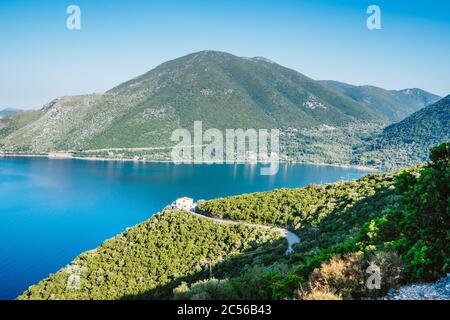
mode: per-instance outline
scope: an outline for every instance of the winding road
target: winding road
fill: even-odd
[[[217,223],[233,225],[237,225],[241,224],[249,227],[262,228],[275,231],[281,234],[286,239],[288,243],[288,247],[285,253],[287,255],[293,252],[293,246],[300,242],[300,238],[292,232],[286,229],[270,226],[257,224],[246,222],[229,220],[218,218],[210,217],[197,213],[190,211],[194,216],[216,222]]]

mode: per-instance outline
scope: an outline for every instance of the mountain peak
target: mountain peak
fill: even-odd
[[[238,57],[230,53],[222,51],[210,50],[203,50],[201,51],[200,51],[185,55],[172,61],[184,60],[189,59],[221,59],[228,58],[226,59],[234,58],[238,58]]]
[[[326,88],[316,81],[305,76],[296,71],[271,63],[264,58],[242,58],[225,52],[208,50],[194,53],[163,63],[147,73],[121,84],[102,95],[94,96],[89,95],[70,98],[62,98],[50,103],[52,107],[42,108],[43,116],[25,129],[8,137],[6,147],[37,151],[64,149],[159,147],[171,144],[170,135],[175,128],[190,128],[195,121],[202,120],[204,127],[221,129],[236,128],[272,129],[277,128],[313,128],[325,125],[336,127],[363,123],[384,124],[383,120],[368,108],[347,97]],[[46,128],[58,128],[51,131]]]
[[[394,92],[398,92],[407,95],[417,96],[424,95],[431,95],[437,97],[439,97],[438,96],[419,88],[407,88],[405,89],[397,90],[393,90]]]
[[[216,50],[200,50],[202,51],[195,52],[189,55],[206,56],[233,56],[233,54],[227,52]]]

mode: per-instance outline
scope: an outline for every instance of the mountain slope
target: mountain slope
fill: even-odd
[[[19,112],[4,118],[0,118],[0,139],[1,139],[18,130],[37,120],[42,115],[41,111],[34,110],[25,111]],[[0,148],[2,145],[2,140],[0,140]]]
[[[400,122],[387,127],[383,132],[375,137],[369,142],[360,156],[358,162],[369,164],[379,164],[386,168],[396,168],[408,165],[412,165],[424,162],[428,159],[428,150],[433,146],[450,140],[450,95],[417,112]]]
[[[186,279],[201,279],[209,275],[209,264],[218,275],[217,264],[226,260],[229,266],[223,266],[223,271],[231,273],[243,269],[246,264],[250,263],[264,251],[281,251],[281,256],[286,248],[286,241],[275,231],[247,226],[243,224],[235,225],[221,224],[197,217],[188,212],[165,210],[165,211],[105,242],[98,248],[80,255],[68,266],[49,276],[49,278],[30,288],[18,298],[26,300],[56,299],[60,300],[121,299],[141,296],[146,299],[161,299],[171,295],[174,288]],[[239,256],[244,253],[248,256],[245,259]]]
[[[4,117],[10,116],[23,111],[24,110],[12,108],[6,108],[2,110],[0,110],[0,119]]]
[[[420,89],[387,90],[373,86],[357,86],[335,81],[319,81],[329,88],[337,91],[370,108],[376,113],[394,123],[402,120],[413,113],[439,100],[441,97]]]
[[[404,171],[384,174],[370,174],[358,180],[309,186],[305,188],[276,190],[209,200],[198,204],[197,211],[208,216],[255,224],[285,228],[298,235],[302,241],[293,246],[293,252],[286,256],[286,240],[280,239],[277,231],[243,224],[233,225],[201,218],[188,212],[178,212],[167,209],[144,222],[105,242],[98,248],[80,255],[69,265],[26,290],[18,299],[30,300],[49,299],[188,299],[196,300],[241,299],[258,300],[299,298],[308,300],[329,298],[348,299],[365,299],[383,296],[389,289],[403,283],[434,280],[450,272],[448,243],[449,237],[448,187],[450,180],[450,144],[443,144],[431,150],[429,163],[424,167],[409,168]],[[367,286],[367,271],[371,264],[383,270],[381,287],[375,290]]]
[[[450,182],[450,144],[443,144],[431,150],[429,163],[423,167],[410,168],[400,172],[368,175],[358,180],[316,185],[295,189],[283,189],[214,199],[198,203],[197,212],[212,217],[288,229],[299,236],[301,242],[293,246],[293,252],[286,255],[286,241],[276,231],[244,224],[232,225],[210,219],[201,218],[188,212],[179,212],[169,209],[105,242],[98,248],[82,254],[66,267],[26,290],[18,299],[30,300],[43,299],[180,299],[188,300],[227,299],[267,300],[272,299],[324,299],[323,292],[327,298],[350,299],[365,299],[383,296],[389,289],[399,284],[434,280],[450,272],[448,243],[449,237],[448,186]],[[367,286],[367,271],[371,264],[383,270],[381,286],[377,291]]]
[[[214,278],[223,280],[242,277],[239,281],[234,281],[238,299],[283,299],[292,297],[294,290],[307,279],[307,275],[312,271],[305,261],[308,257],[318,257],[307,262],[315,265],[328,257],[319,250],[353,239],[360,230],[365,222],[380,215],[380,211],[372,208],[386,209],[396,199],[391,196],[395,192],[389,189],[395,176],[391,175],[371,175],[356,181],[344,181],[333,184],[317,185],[296,189],[284,189],[210,200],[201,205],[200,209],[215,217],[281,227],[287,227],[301,236],[302,241],[294,247],[294,253],[286,257],[286,242],[274,241],[271,246],[281,245],[281,250],[258,250],[258,245],[270,248],[271,240],[276,240],[275,233],[250,233],[252,239],[247,239],[250,228],[243,225],[238,229],[211,221],[197,218],[189,213],[167,211],[148,220],[107,241],[95,250],[82,254],[66,267],[31,287],[17,299],[37,299],[117,299],[125,297],[136,299],[171,299],[177,290],[172,290],[183,283],[191,285],[197,281],[209,279],[208,260],[217,261],[211,266]],[[80,274],[79,289],[72,287],[70,279],[77,269]],[[231,260],[229,252],[234,243],[243,243],[234,249],[235,260]],[[253,239],[256,248],[244,250]],[[311,229],[320,227],[320,232],[312,233]],[[256,250],[259,254],[252,255]]]
[[[11,151],[43,152],[72,149],[78,150],[112,148],[151,147],[171,146],[170,135],[173,130],[180,127],[191,128],[195,120],[202,120],[204,128],[281,128],[285,127],[310,128],[321,125],[342,126],[354,123],[383,123],[382,119],[368,108],[343,95],[328,89],[317,82],[297,72],[260,58],[241,58],[223,52],[204,51],[167,62],[145,74],[122,84],[103,94],[58,98],[42,109],[40,118],[3,139],[4,150]]]

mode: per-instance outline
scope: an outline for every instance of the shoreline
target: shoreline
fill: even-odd
[[[95,157],[63,156],[52,156],[48,154],[16,154],[0,153],[0,159],[4,157],[7,158],[15,158],[13,157],[22,158],[46,158],[52,160],[72,160],[95,161],[122,162],[147,163],[163,163],[176,164],[170,160],[141,160],[126,158],[105,158]],[[302,161],[292,160],[280,160],[279,163],[288,164],[290,163],[295,164],[300,164],[320,166],[324,166],[340,168],[351,169],[362,171],[371,172],[378,172],[382,169],[378,168],[360,165],[331,164],[327,163],[318,163]],[[256,162],[247,162],[234,162],[234,164],[268,164],[271,162],[264,162],[260,161]],[[187,164],[199,165],[206,164],[206,165],[215,164],[214,162],[193,162],[189,163],[182,163]],[[225,162],[221,164],[231,164]]]

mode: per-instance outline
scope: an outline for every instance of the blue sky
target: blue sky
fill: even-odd
[[[362,0],[186,0],[182,1],[168,0],[153,1],[145,0],[38,0],[0,0],[0,109],[4,107],[38,108],[57,96],[102,92],[120,83],[145,72],[165,61],[193,52],[208,49],[225,51],[241,56],[263,56],[296,70],[315,79],[331,79],[356,84],[370,84],[392,89],[419,87],[441,95],[450,95],[450,1]],[[70,32],[66,27],[66,7],[76,3],[81,9],[82,30]],[[382,13],[382,30],[367,30],[366,25],[366,8],[373,3],[381,7]]]

